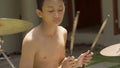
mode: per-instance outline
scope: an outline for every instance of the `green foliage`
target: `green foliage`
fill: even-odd
[[[105,62],[120,63],[120,56],[116,57],[111,57],[103,56],[98,53],[93,55],[93,59],[92,59],[90,64],[87,66],[89,66],[100,63]],[[120,64],[116,65],[111,67],[112,68],[120,68]]]

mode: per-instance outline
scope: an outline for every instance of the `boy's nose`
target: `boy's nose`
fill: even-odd
[[[60,17],[59,16],[59,13],[57,11],[54,16],[56,18]]]

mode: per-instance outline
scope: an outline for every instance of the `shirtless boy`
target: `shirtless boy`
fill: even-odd
[[[65,47],[67,36],[67,30],[61,26],[58,25],[60,25],[62,21],[64,16],[65,8],[64,1],[62,0],[37,0],[37,3],[41,3],[36,10],[36,15],[37,13],[38,17],[42,19],[42,23],[39,25],[35,27],[29,32],[26,35],[23,41],[22,50],[22,54],[21,56],[19,68],[74,68],[78,66],[82,66],[84,63],[85,65],[89,63],[92,56],[92,53],[87,52],[81,55],[76,59],[73,57],[66,57],[65,54]]]

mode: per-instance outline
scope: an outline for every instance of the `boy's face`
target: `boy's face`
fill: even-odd
[[[39,10],[39,13],[37,13],[40,18],[40,15],[43,21],[44,22],[48,24],[53,24],[58,25],[62,22],[65,10],[65,8],[63,0],[45,0],[43,4],[42,10],[43,11]]]

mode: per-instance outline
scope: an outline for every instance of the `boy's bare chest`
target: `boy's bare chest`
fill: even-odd
[[[38,47],[37,48],[38,50],[37,50],[39,54],[39,57],[41,57],[41,58],[50,57],[51,56],[53,57],[51,59],[53,58],[58,58],[64,50],[65,46],[64,38],[63,37],[57,37],[57,38],[50,39],[50,38],[44,38],[44,39],[40,39],[37,43],[38,45],[37,45]],[[53,56],[52,56],[53,55]]]

